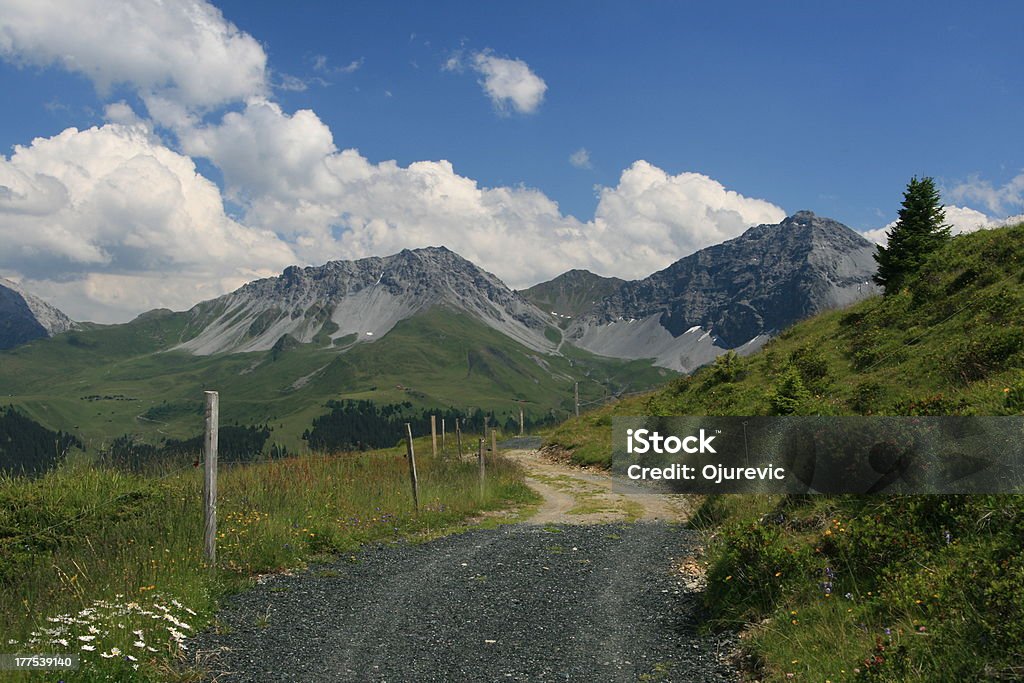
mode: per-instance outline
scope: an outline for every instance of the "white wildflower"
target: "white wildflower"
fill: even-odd
[[[140,648],[144,648],[146,647],[146,643],[142,640],[138,640],[133,643],[134,647]]]
[[[85,651],[93,651],[96,649],[95,646],[89,645],[83,645],[82,644],[81,649]]]

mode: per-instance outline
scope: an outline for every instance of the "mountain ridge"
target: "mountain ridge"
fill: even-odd
[[[228,294],[197,305],[188,311],[196,335],[173,348],[198,355],[269,350],[286,334],[303,344],[319,340],[326,346],[373,342],[388,333],[399,322],[440,304],[468,312],[500,332],[535,351],[551,353],[556,345],[544,335],[549,322],[541,311],[494,276],[444,246],[403,250],[388,257],[369,257],[351,261],[339,260],[316,266],[286,268],[281,275],[254,281]]]
[[[15,282],[0,277],[0,349],[12,348],[36,339],[53,336],[74,328],[76,323],[60,310],[32,294]]]
[[[659,365],[682,371],[693,370],[726,350],[754,351],[770,336],[797,320],[827,309],[846,305],[879,292],[869,277],[875,272],[874,244],[840,222],[801,210],[777,224],[756,225],[734,239],[702,249],[643,279],[624,283],[617,291],[571,322],[566,333],[571,342],[595,353],[623,358],[654,357]]]

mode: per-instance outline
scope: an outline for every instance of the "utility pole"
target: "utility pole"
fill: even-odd
[[[579,388],[579,383],[575,381],[574,386],[574,393],[575,415],[577,417],[579,417],[580,413]]]

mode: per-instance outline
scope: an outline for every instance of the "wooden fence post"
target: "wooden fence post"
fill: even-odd
[[[407,435],[407,456],[409,467],[415,509],[418,513],[418,481],[415,462],[415,458],[413,440],[410,423],[405,423]]]
[[[497,448],[496,435],[496,428],[492,427],[491,430],[491,447],[492,457],[496,456],[498,452]]]
[[[578,382],[574,382],[574,394],[575,412],[575,416],[578,417],[580,413],[579,390]]]
[[[521,438],[524,434],[524,412],[521,406],[519,412],[519,435]]]
[[[219,394],[215,391],[206,391],[204,454],[204,484],[203,491],[204,513],[204,554],[208,563],[212,566],[216,560],[216,520],[217,479],[218,428],[219,424]]]
[[[456,434],[458,454],[458,457],[461,461],[462,451],[462,439],[460,423],[460,418],[456,418],[455,426],[456,430]]]
[[[431,436],[432,450],[432,454],[436,459],[437,453],[437,435],[436,416],[432,414],[430,419],[431,425]]]
[[[442,455],[446,450],[446,427],[445,418],[441,417],[441,449]]]
[[[483,497],[485,492],[485,468],[484,445],[484,439],[480,438],[478,442],[478,460],[479,474],[480,496]]]

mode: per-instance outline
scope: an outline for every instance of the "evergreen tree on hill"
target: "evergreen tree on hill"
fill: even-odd
[[[900,291],[908,276],[917,271],[926,257],[950,238],[950,226],[945,223],[945,215],[938,192],[931,176],[919,180],[915,175],[910,181],[905,192],[897,223],[889,232],[887,246],[878,245],[875,257],[879,270],[873,277],[874,281],[885,289],[885,295]]]

